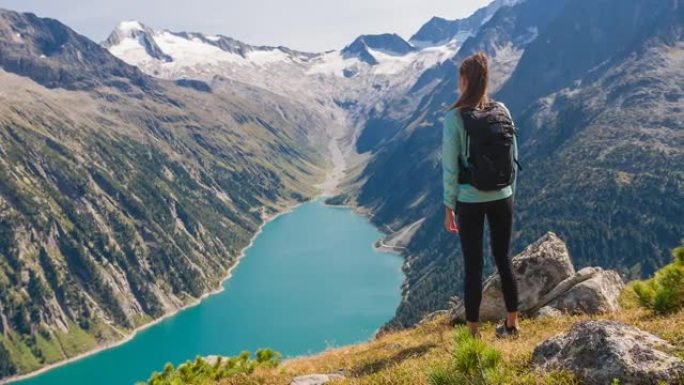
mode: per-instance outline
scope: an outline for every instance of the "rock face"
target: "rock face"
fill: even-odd
[[[625,284],[617,273],[599,268],[587,268],[575,272],[565,243],[553,233],[549,232],[512,259],[513,269],[518,281],[520,312],[527,315],[534,315],[543,307],[549,307],[542,313],[551,314],[558,312],[574,314],[595,314],[619,310],[618,296]],[[504,318],[506,314],[499,275],[495,273],[484,282],[480,318],[484,321],[495,321]],[[465,313],[463,304],[459,301],[455,301],[449,316],[453,323],[464,321]]]
[[[596,385],[610,384],[614,379],[618,379],[622,385],[653,385],[661,383],[675,384],[684,379],[684,362],[665,352],[670,346],[666,341],[628,325],[613,321],[584,321],[574,325],[569,332],[545,341],[536,347],[533,354],[533,365],[543,370],[567,370],[573,372],[583,384]]]
[[[323,385],[331,381],[337,379],[342,379],[345,377],[342,373],[336,372],[338,373],[324,374],[315,374],[311,375],[299,376],[294,378],[290,385]]]

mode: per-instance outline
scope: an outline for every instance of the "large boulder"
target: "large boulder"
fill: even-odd
[[[524,312],[535,307],[543,296],[548,293],[561,282],[573,276],[575,272],[565,243],[553,233],[549,232],[512,259],[513,271],[518,281],[519,303],[519,311]],[[480,320],[485,321],[493,321],[503,319],[506,314],[506,310],[501,289],[501,278],[495,273],[485,280],[483,290],[482,301],[480,309]],[[465,320],[465,310],[463,305],[459,304],[451,310],[451,322],[458,322]]]
[[[620,309],[619,300],[620,294],[624,287],[624,282],[617,272],[610,270],[605,270],[596,267],[581,269],[577,274],[583,273],[591,276],[587,279],[573,286],[567,291],[551,301],[548,306],[559,310],[564,313],[573,314],[595,314],[611,312],[615,312]]]
[[[621,385],[636,385],[677,384],[684,379],[684,362],[666,352],[672,348],[667,342],[653,335],[616,321],[599,321],[593,320],[576,323],[567,333],[546,340],[536,347],[533,354],[533,366],[546,371],[557,370],[570,371],[576,375],[582,384],[591,385],[600,385],[611,384],[614,379],[618,379]]]
[[[513,271],[518,282],[519,302],[519,311],[526,316],[549,315],[556,316],[560,313],[577,314],[595,314],[619,311],[618,297],[625,285],[617,272],[596,267],[588,267],[575,272],[565,243],[553,233],[549,232],[512,259]],[[499,275],[495,273],[484,282],[480,316],[481,321],[495,321],[505,318],[506,312]],[[457,323],[465,321],[465,311],[462,301],[451,301],[450,322]],[[545,307],[544,312],[539,311]]]

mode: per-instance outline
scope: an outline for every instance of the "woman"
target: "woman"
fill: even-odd
[[[483,248],[483,233],[485,217],[489,224],[492,253],[500,276],[508,316],[496,330],[497,337],[518,336],[518,301],[517,284],[512,272],[509,250],[513,223],[513,202],[517,165],[517,144],[515,140],[515,129],[508,110],[502,104],[491,101],[488,96],[488,61],[485,53],[478,53],[464,60],[459,69],[460,76],[459,85],[461,96],[445,117],[443,133],[443,175],[445,214],[445,226],[448,232],[459,234],[464,261],[464,298],[467,324],[473,336],[479,336],[479,312],[482,290]]]

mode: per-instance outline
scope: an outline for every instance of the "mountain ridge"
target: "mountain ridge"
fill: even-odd
[[[56,21],[8,11],[0,11],[0,82],[4,86],[0,94],[0,164],[0,347],[11,356],[11,365],[2,367],[1,377],[32,371],[117,340],[134,329],[197,300],[206,293],[215,289],[266,217],[319,194],[314,185],[322,180],[326,167],[320,143],[327,143],[327,135],[319,129],[327,119],[296,102],[237,82],[205,92],[176,85],[174,81],[152,78]]]
[[[665,262],[663,251],[682,234],[682,192],[681,94],[682,8],[659,2],[641,22],[630,16],[645,8],[636,0],[623,1],[615,21],[601,24],[596,17],[575,18],[586,13],[607,16],[617,0],[495,1],[466,20],[431,19],[409,42],[394,34],[361,35],[344,50],[310,54],[281,47],[255,47],[225,36],[153,30],[139,23],[128,25],[99,46],[54,20],[0,10],[0,81],[15,91],[0,95],[1,158],[0,210],[0,346],[19,359],[14,370],[26,372],[114,339],[117,327],[129,330],[202,295],[215,284],[264,217],[317,194],[311,185],[320,182],[326,149],[342,153],[348,172],[341,194],[330,201],[353,205],[391,235],[402,234],[405,261],[404,299],[389,327],[409,327],[433,310],[441,309],[460,288],[458,243],[442,231],[439,153],[441,116],[456,98],[456,63],[480,49],[491,57],[492,93],[510,106],[521,130],[520,140],[525,171],[521,175],[515,248],[551,228],[567,240],[580,265],[598,262],[631,278],[650,273]],[[581,49],[544,56],[546,41],[570,44],[565,38],[601,36],[601,46],[585,57]],[[58,354],[39,346],[60,346],[71,331],[88,342]],[[571,33],[574,23],[583,23],[586,35]],[[560,174],[551,165],[561,164],[570,173]],[[553,62],[560,60],[565,71],[553,71]],[[645,234],[641,222],[655,230]],[[655,256],[641,262],[639,255]]]
[[[655,11],[675,24],[661,27],[674,32],[669,38],[649,41],[632,31],[626,33],[636,36],[629,55],[610,64],[614,71],[630,61],[635,62],[629,70],[604,75],[601,88],[593,85],[600,79],[589,73],[582,82],[536,101],[534,95],[527,99],[525,83],[532,89],[540,85],[535,71],[522,71],[526,63],[544,63],[545,59],[533,60],[534,47],[543,47],[554,31],[568,39],[576,39],[568,30],[578,9],[599,10],[617,6],[615,2],[564,1],[542,1],[529,0],[499,10],[477,35],[468,39],[454,58],[425,73],[410,94],[399,98],[418,107],[406,115],[381,114],[370,128],[392,132],[380,147],[376,147],[369,163],[350,182],[349,193],[333,200],[359,205],[379,227],[389,226],[399,232],[424,219],[421,226],[407,245],[405,298],[391,327],[407,327],[420,320],[422,315],[437,308],[461,290],[452,277],[460,272],[460,254],[456,240],[441,231],[443,212],[433,202],[442,202],[438,181],[441,170],[438,162],[441,137],[441,117],[457,97],[455,65],[469,54],[483,49],[490,57],[493,95],[510,106],[519,128],[523,170],[520,175],[516,222],[519,228],[514,237],[514,249],[551,229],[570,241],[569,245],[581,264],[598,262],[604,267],[618,267],[624,276],[633,277],[651,273],[667,259],[667,248],[674,245],[684,230],[676,219],[682,208],[674,201],[681,198],[681,174],[662,170],[675,170],[682,165],[681,152],[667,143],[682,143],[677,128],[681,126],[681,71],[677,71],[677,56],[681,49],[681,10],[676,4],[660,3]],[[583,20],[586,32],[605,33],[611,28],[630,28],[626,20],[603,24],[595,18]],[[629,2],[621,4],[621,14],[634,15],[644,4]],[[609,100],[633,93],[632,102],[618,110]],[[639,224],[641,219],[658,228],[654,234],[647,234]],[[663,36],[652,24],[643,26],[640,32]],[[642,105],[634,102],[637,94],[655,102]],[[640,61],[649,75],[640,76],[636,70]],[[572,57],[565,57],[563,66],[573,67]],[[648,149],[637,149],[639,140],[649,143]],[[639,47],[662,47],[648,54]],[[600,155],[608,159],[592,166],[592,161]],[[552,165],[561,165],[569,172],[560,174]],[[626,124],[624,137],[615,128],[622,126]],[[653,170],[645,170],[644,165],[660,164]],[[602,103],[607,103],[612,109],[601,111]],[[618,222],[621,235],[612,234]],[[643,254],[661,256],[641,260]],[[402,168],[401,175],[387,171]],[[655,148],[668,148],[667,152]]]

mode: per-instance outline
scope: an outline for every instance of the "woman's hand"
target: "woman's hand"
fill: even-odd
[[[458,228],[456,224],[456,216],[454,211],[450,208],[445,206],[445,219],[444,223],[446,231],[453,234],[457,234],[458,232]]]

